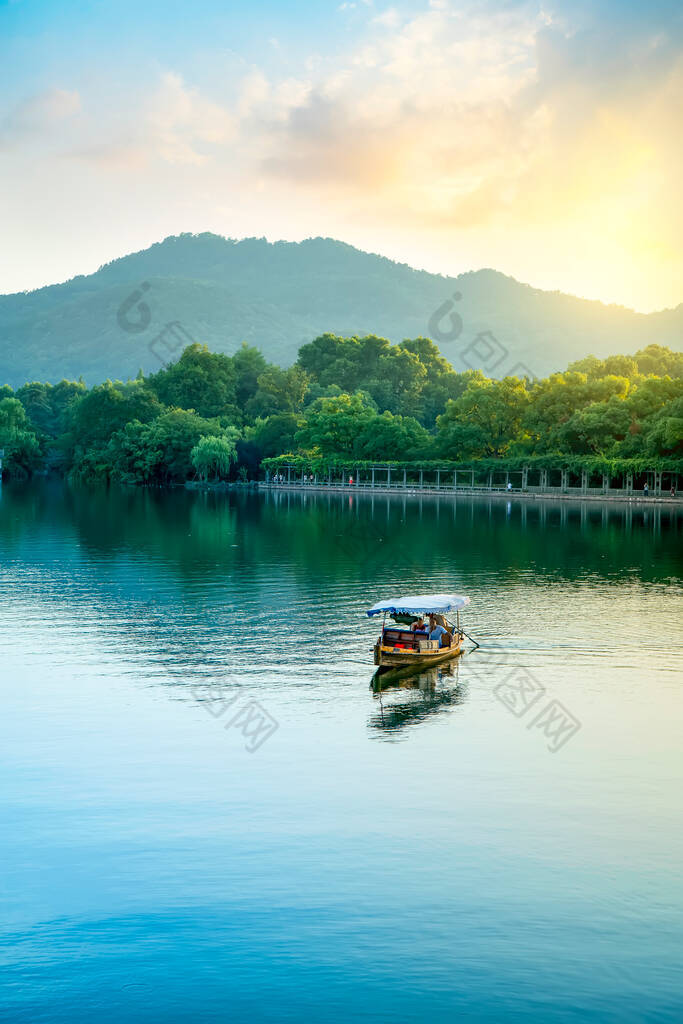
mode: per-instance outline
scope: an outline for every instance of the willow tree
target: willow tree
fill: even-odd
[[[236,459],[236,443],[239,437],[239,432],[232,427],[223,434],[216,436],[202,436],[191,451],[191,463],[202,481],[211,480],[227,479],[232,464]]]

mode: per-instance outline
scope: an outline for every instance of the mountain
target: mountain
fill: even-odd
[[[647,314],[530,287],[493,270],[483,269],[453,278],[423,272],[331,239],[316,238],[293,244],[253,238],[236,241],[208,234],[176,236],[102,266],[96,273],[26,293],[0,296],[0,382],[18,386],[26,381],[84,377],[88,384],[135,375],[140,368],[147,372],[179,354],[181,345],[195,339],[216,351],[234,352],[243,341],[258,346],[269,360],[285,365],[294,361],[300,345],[327,331],[342,335],[378,334],[397,342],[407,337],[430,335],[457,369],[480,367],[493,376],[526,372],[542,376],[586,355],[630,353],[653,342],[679,349],[683,338],[683,307]]]

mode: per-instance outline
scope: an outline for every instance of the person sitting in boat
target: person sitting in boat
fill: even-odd
[[[439,644],[439,647],[446,646],[443,639],[444,635],[450,635],[443,625],[440,624],[434,614],[429,614],[429,636],[430,640],[438,640]]]
[[[410,627],[412,631],[422,631],[426,632],[428,627],[423,616],[419,615],[416,621],[413,622]]]

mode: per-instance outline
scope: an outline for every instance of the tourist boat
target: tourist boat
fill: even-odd
[[[419,672],[457,657],[462,651],[465,634],[460,625],[460,610],[469,604],[469,597],[451,594],[430,594],[405,597],[379,602],[367,611],[369,618],[382,614],[382,631],[374,646],[374,662],[380,672]],[[431,640],[427,630],[411,630],[409,623],[429,614],[433,614],[446,631],[439,640]],[[454,613],[456,617],[455,625],[444,617]],[[394,625],[386,625],[387,616],[394,620]]]

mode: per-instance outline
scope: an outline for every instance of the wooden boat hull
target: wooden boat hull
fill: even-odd
[[[462,642],[453,644],[447,648],[441,648],[434,651],[415,651],[405,650],[397,651],[393,648],[383,646],[377,641],[374,650],[374,661],[380,672],[402,669],[411,669],[417,673],[431,667],[447,662],[462,653]]]

